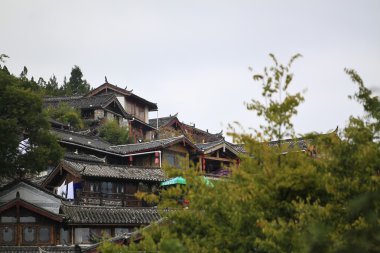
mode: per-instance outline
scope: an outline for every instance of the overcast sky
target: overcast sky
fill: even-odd
[[[294,120],[296,131],[301,134],[314,131],[326,132],[338,126],[342,128],[347,122],[349,115],[361,115],[361,110],[357,103],[346,98],[355,92],[355,86],[343,71],[345,67],[357,69],[368,87],[379,90],[380,58],[380,0],[343,1],[253,1],[207,1],[154,0],[150,1],[66,1],[39,0],[29,1],[1,0],[0,31],[0,52],[10,56],[6,63],[11,72],[18,75],[25,64],[29,70],[29,76],[42,77],[46,80],[54,74],[62,84],[64,76],[69,77],[72,66],[77,65],[82,69],[85,78],[94,88],[102,84],[106,75],[109,82],[123,88],[133,89],[135,94],[158,104],[160,117],[176,113],[181,121],[195,123],[197,127],[213,132],[226,131],[228,123],[239,121],[245,128],[257,127],[259,120],[254,113],[246,110],[243,103],[253,98],[260,99],[259,84],[253,82],[248,67],[252,66],[255,72],[261,72],[264,67],[271,64],[268,54],[273,52],[284,65],[293,54],[300,53],[304,56],[295,62],[292,69],[295,75],[293,90],[306,90],[304,103],[300,106],[298,115]]]

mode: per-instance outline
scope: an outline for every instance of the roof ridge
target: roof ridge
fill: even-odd
[[[150,143],[163,142],[167,140],[171,140],[183,138],[185,137],[186,138],[184,135],[179,135],[181,136],[172,137],[164,139],[160,139],[147,142],[135,143],[130,144],[114,145],[110,146],[110,148],[124,147],[128,146],[139,145],[149,144]]]
[[[109,206],[91,205],[78,205],[68,204],[64,202],[66,201],[62,201],[62,205],[66,207],[81,208],[89,208],[114,209],[133,209],[140,210],[144,209],[153,210],[158,210],[160,209],[155,206],[156,207],[131,207],[113,206]]]
[[[55,131],[64,133],[71,134],[89,139],[103,142],[109,144],[111,144],[105,141],[100,138],[94,138],[94,136],[85,135],[78,132],[64,130],[62,129],[51,129],[51,131]]]
[[[122,165],[114,164],[96,163],[88,161],[74,161],[63,159],[64,162],[66,162],[80,164],[87,165],[102,166],[115,167],[122,168],[139,169],[153,170],[155,169],[159,170],[163,170],[161,168],[157,167],[136,166]]]

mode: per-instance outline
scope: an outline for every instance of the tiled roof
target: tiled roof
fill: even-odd
[[[230,143],[230,145],[234,147],[238,152],[242,153],[246,153],[246,151],[244,147],[244,144],[236,144]]]
[[[92,91],[87,94],[86,96],[89,97],[96,97],[98,92],[104,89],[109,89],[113,90],[117,93],[121,94],[125,96],[130,96],[139,101],[147,105],[148,105],[150,111],[153,110],[157,110],[157,104],[149,101],[143,98],[136,95],[137,94],[132,93],[133,90],[127,91],[129,90],[124,89],[109,83],[107,82],[96,88]]]
[[[64,154],[64,158],[67,160],[72,161],[78,161],[96,163],[106,163],[105,158],[100,158],[93,155],[82,154],[70,153],[72,152],[67,152]]]
[[[81,249],[77,246],[0,246],[0,252],[9,253],[36,253],[47,252],[62,253],[66,253],[70,252],[75,253],[80,253]]]
[[[198,134],[202,134],[201,135],[206,137],[207,141],[215,141],[224,139],[222,132],[214,134],[208,132],[191,125],[189,125],[179,121],[177,117],[178,113],[174,114],[176,115],[158,118],[158,126],[159,130],[160,128],[165,126],[174,120],[177,120],[180,125],[181,129],[183,130],[185,135],[188,134],[186,129],[191,129],[191,132]],[[153,127],[157,128],[157,118],[154,118],[149,120],[149,124]]]
[[[111,151],[107,149],[109,148],[111,144],[107,142],[103,141],[98,138],[93,137],[80,134],[74,132],[59,130],[54,129],[50,131],[57,137],[59,141],[67,143],[77,144],[90,148],[98,150]]]
[[[69,166],[74,169],[83,176],[96,177],[107,178],[128,179],[135,180],[152,181],[156,181],[160,182],[167,179],[163,170],[159,168],[149,168],[135,167],[121,166],[101,164],[88,163],[76,162],[64,160],[63,163],[67,166]]]
[[[280,144],[283,145],[287,152],[296,151],[306,151],[308,147],[308,144],[313,141],[310,139],[296,138],[298,139],[289,139],[277,141],[272,141],[268,142],[268,145],[271,147],[279,147]]]
[[[43,181],[47,178],[48,175],[43,175],[45,176],[34,177],[29,179],[29,181],[35,184],[40,185],[41,185]]]
[[[228,149],[237,155],[242,152],[236,148],[235,149],[235,145],[231,144],[232,143],[227,142],[223,139],[219,140],[217,140],[212,142],[204,143],[199,143],[195,145],[202,151],[206,153],[208,151],[212,151],[213,149],[218,147],[218,146],[223,144],[224,147]]]
[[[157,119],[158,121],[158,128],[159,128],[166,125],[167,124],[171,121],[177,118],[178,113],[172,116],[173,115],[171,115],[167,117],[163,117],[156,119],[158,118],[149,119],[149,125],[150,125],[155,128],[157,128]]]
[[[225,142],[224,140],[216,140],[216,141],[204,143],[197,143],[196,145],[199,149],[204,150],[206,150],[214,147]]]
[[[186,141],[190,143],[182,134],[181,136],[164,139],[156,140],[148,142],[139,143],[133,144],[120,145],[116,146],[111,146],[110,149],[115,151],[116,152],[124,154],[130,154],[143,151],[154,150],[160,149],[172,145],[181,141]]]
[[[195,133],[199,133],[204,135],[207,136],[208,140],[210,141],[214,141],[224,139],[223,134],[222,136],[222,131],[219,133],[213,134],[203,130],[195,127],[195,125],[192,126],[184,123],[181,123],[183,127],[187,128],[188,129],[192,129]]]
[[[16,178],[18,179],[7,179],[8,183],[5,184],[0,187],[0,192],[3,192],[7,190],[7,189],[11,189],[14,186],[18,184],[25,184],[29,186],[30,187],[35,188],[57,198],[61,198],[39,184],[33,182],[29,179],[24,178],[22,179]]]
[[[116,155],[126,155],[144,151],[151,151],[158,150],[177,143],[183,141],[194,147],[196,150],[196,146],[191,143],[186,137],[182,136],[175,137],[171,138],[133,144],[119,145],[112,146],[110,143],[101,140],[95,137],[88,136],[72,132],[60,130],[52,130],[52,133],[57,137],[60,142],[68,144],[77,145],[91,149],[96,150],[102,151],[106,153],[110,153]]]
[[[60,103],[65,103],[72,107],[79,109],[102,108],[106,108],[111,102],[115,102],[118,106],[120,110],[123,117],[126,118],[133,118],[125,111],[115,95],[113,94],[105,94],[97,96],[89,97],[80,97],[76,96],[68,97],[52,97],[44,98],[44,106],[47,107],[51,106],[52,107],[57,107]]]
[[[102,95],[91,97],[80,97],[76,96],[70,97],[56,97],[44,98],[44,105],[47,106],[52,106],[54,107],[61,103],[66,103],[71,106],[77,108],[81,109],[88,108],[100,108],[108,105],[113,99],[117,99],[115,95],[113,94],[105,94],[107,95]]]
[[[86,206],[70,205],[62,204],[61,209],[63,214],[67,219],[69,224],[116,224],[120,225],[125,224],[148,224],[152,222],[160,219],[161,217],[156,208],[125,207],[96,206]]]

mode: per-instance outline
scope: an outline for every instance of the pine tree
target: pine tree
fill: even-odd
[[[84,78],[83,80],[83,75],[81,69],[77,66],[76,65],[72,68],[71,75],[68,82],[65,81],[63,86],[63,90],[64,94],[69,96],[74,95],[84,95],[90,91],[90,86]]]

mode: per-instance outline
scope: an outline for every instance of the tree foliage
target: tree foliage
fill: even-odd
[[[126,126],[120,126],[118,122],[114,120],[107,120],[101,127],[99,132],[99,136],[103,138],[105,140],[111,143],[116,145],[125,144],[129,143],[129,134],[128,127]]]
[[[72,68],[70,77],[68,83],[66,80],[64,83],[62,87],[61,86],[63,94],[68,96],[75,95],[84,95],[90,91],[90,86],[84,78],[83,80],[83,74],[80,68],[76,65]]]
[[[49,125],[42,111],[42,100],[38,94],[34,92],[35,84],[25,78],[18,78],[13,76],[3,69],[0,73],[0,177],[29,174],[45,170],[49,164],[54,164],[61,158],[61,150],[55,138],[49,133]],[[20,145],[22,140],[24,145],[22,150]]]
[[[45,88],[45,95],[56,96],[60,95],[59,85],[57,79],[55,75],[54,75],[50,77],[48,82],[46,83]]]
[[[380,101],[366,87],[354,70],[345,70],[360,89],[354,96],[363,105],[367,115],[363,118],[351,117],[347,126],[339,133],[311,135],[303,137],[318,148],[317,158],[309,156],[302,152],[289,152],[285,155],[278,147],[269,146],[266,142],[262,142],[262,134],[258,131],[255,136],[244,134],[233,134],[234,139],[245,144],[246,154],[241,157],[241,165],[228,179],[215,182],[211,188],[192,170],[180,171],[189,183],[184,187],[176,187],[162,191],[160,196],[163,200],[159,207],[177,207],[169,212],[163,212],[163,216],[168,216],[166,222],[151,227],[141,232],[145,239],[137,244],[132,243],[129,247],[118,248],[116,252],[129,251],[166,252],[380,252],[380,226],[379,222],[380,202],[380,184],[379,180],[380,148],[377,139],[380,121],[378,117]],[[275,80],[282,68],[275,59],[275,65],[270,68],[272,75],[265,75],[258,80],[264,80],[263,93],[270,101],[267,105],[254,102],[250,108],[266,118],[268,125],[261,127],[268,137],[282,136],[293,131],[290,119],[296,112],[296,108],[302,99],[300,95],[293,96],[286,94],[283,101],[294,100],[289,103],[272,101],[272,96],[284,88]],[[190,200],[189,208],[182,209],[176,201],[180,196]],[[111,245],[107,245],[107,252],[114,252]],[[281,155],[281,163],[277,162]],[[273,82],[278,84],[267,85]]]
[[[262,134],[271,140],[276,139],[282,139],[285,137],[289,137],[294,135],[293,125],[291,119],[295,115],[297,114],[297,108],[304,100],[304,98],[300,92],[291,95],[288,90],[293,79],[293,73],[290,72],[291,65],[296,59],[302,56],[299,54],[294,55],[290,60],[287,65],[279,64],[277,58],[272,54],[269,55],[275,64],[269,68],[265,67],[263,74],[253,74],[253,80],[261,82],[262,88],[262,96],[265,100],[264,102],[257,99],[252,99],[252,101],[246,104],[247,109],[255,111],[258,116],[264,118],[267,124],[265,125],[261,125]]]
[[[81,129],[84,127],[84,123],[81,116],[80,111],[72,107],[65,103],[61,103],[56,107],[48,107],[45,111],[48,117],[52,119],[56,120],[62,123],[69,124],[71,128],[72,127],[76,129]]]

